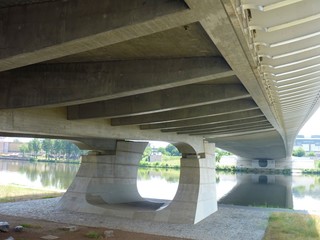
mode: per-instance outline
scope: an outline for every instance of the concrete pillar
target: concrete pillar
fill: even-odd
[[[129,142],[119,141],[118,140],[115,153],[107,155],[94,155],[84,156],[79,170],[73,182],[59,203],[59,208],[74,211],[101,214],[132,219],[141,219],[151,221],[155,221],[175,223],[187,223],[194,224],[202,220],[217,210],[215,179],[214,145],[205,143],[205,152],[198,154],[183,154],[181,161],[181,170],[178,190],[174,198],[169,204],[159,201],[148,201],[140,196],[137,189],[137,171],[139,161],[143,151],[146,147],[146,143]]]
[[[118,141],[116,145],[116,151],[109,151],[109,154],[99,155],[91,155],[83,156],[82,159],[81,165],[73,182],[60,201],[59,206],[62,209],[87,212],[93,212],[100,213],[99,206],[105,207],[109,204],[119,204],[123,203],[143,201],[143,198],[139,195],[137,187],[137,178],[138,164],[140,160],[147,143],[141,142],[132,142]]]
[[[240,156],[237,160],[237,167],[242,168],[249,168],[262,170],[267,169],[291,169],[292,167],[292,162],[291,158],[289,159],[252,159],[240,158]]]

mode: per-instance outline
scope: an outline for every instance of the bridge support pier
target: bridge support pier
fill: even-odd
[[[208,151],[201,154],[187,154],[183,153],[181,160],[181,170],[178,190],[173,200],[169,203],[159,200],[147,200],[142,198],[139,194],[137,188],[137,176],[138,164],[147,143],[135,142],[118,141],[116,145],[115,151],[109,151],[108,154],[83,156],[81,165],[77,174],[72,184],[59,202],[59,209],[81,212],[100,214],[108,216],[121,217],[131,219],[141,219],[151,221],[155,221],[175,223],[189,223],[194,224],[202,220],[217,210],[217,205],[215,189],[215,175],[213,154]],[[215,147],[211,147],[212,153]]]
[[[292,163],[291,159],[279,159],[275,160],[271,159],[253,159],[238,158],[237,161],[237,167],[244,168],[248,168],[259,169],[263,170],[264,169],[291,169],[292,167]]]

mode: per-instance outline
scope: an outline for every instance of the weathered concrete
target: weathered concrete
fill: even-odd
[[[198,157],[196,153],[183,153],[184,157],[181,160],[181,169],[178,190],[173,200],[168,204],[160,200],[148,201],[142,198],[139,194],[137,188],[137,178],[138,164],[145,147],[147,143],[118,141],[115,150],[103,155],[93,155],[83,156],[81,166],[73,182],[65,194],[60,201],[59,208],[71,211],[76,211],[114,216],[132,219],[139,219],[175,223],[197,223],[213,213],[217,210],[217,205],[215,187],[214,145],[205,143],[205,151]]]
[[[210,124],[219,124],[225,122],[225,123],[229,123],[234,121],[238,121],[264,116],[260,110],[258,109],[250,109],[252,108],[246,109],[245,108],[241,110],[243,111],[237,111],[234,113],[228,113],[215,116],[212,116],[194,119],[188,120],[184,120],[172,122],[155,124],[148,124],[140,125],[140,129],[172,129],[182,127],[196,126],[200,126]]]
[[[178,109],[194,107],[223,102],[248,98],[250,96],[242,85],[226,85],[203,84],[199,85],[193,85],[192,88],[188,86],[172,88],[167,90],[155,91],[148,93],[122,98],[111,100],[84,104],[68,107],[68,119],[71,120],[95,118],[111,118],[132,116],[146,114],[161,112]]]
[[[7,83],[0,90],[0,108],[16,108],[55,105],[64,106],[72,104],[78,104],[124,97],[139,94],[196,83],[217,79],[234,75],[234,73],[221,57],[200,57],[196,58],[192,58],[141,60],[113,61],[85,63],[51,64],[47,64],[35,65],[11,71],[0,73],[0,78]],[[85,89],[90,89],[90,91],[82,91]]]
[[[280,155],[282,159],[289,157],[293,138],[285,133],[282,118],[273,102],[276,98],[270,97],[270,92],[261,81],[257,62],[251,55],[250,49],[242,32],[242,22],[238,20],[239,12],[235,11],[237,7],[227,0],[220,2],[188,0],[184,1],[127,1],[120,3],[109,1],[94,0],[91,6],[76,0],[72,2],[49,1],[32,4],[26,0],[23,6],[19,4],[5,3],[1,9],[1,33],[0,76],[6,81],[0,92],[0,108],[7,109],[36,107],[36,110],[0,111],[4,122],[1,132],[8,135],[39,136],[51,136],[74,139],[106,138],[111,139],[165,140],[176,143],[186,142],[192,145],[199,138],[203,137],[222,146],[226,137],[232,144],[227,148],[243,157],[249,157],[245,153],[251,146],[238,145],[235,140],[246,134],[254,136],[248,143],[255,145],[254,149],[259,149],[253,138],[262,136],[266,132],[274,132],[270,140],[279,148],[284,148],[285,152],[278,154],[269,151],[268,158],[273,159],[275,155]],[[68,115],[70,120],[93,118],[92,120],[66,121]],[[284,114],[291,109],[291,105],[282,110]],[[264,118],[252,120],[262,114]],[[111,118],[109,121],[95,118]],[[287,121],[286,129],[292,123]],[[294,118],[293,125],[300,115]],[[68,108],[50,108],[63,106]]]
[[[250,99],[242,99],[235,101],[228,101],[221,103],[188,108],[180,109],[172,111],[171,110],[169,115],[168,112],[164,112],[149,114],[145,114],[142,116],[137,116],[117,118],[113,118],[111,121],[112,126],[127,125],[142,124],[151,123],[172,122],[181,120],[198,118],[223,114],[230,113],[239,112],[244,109],[248,110],[257,109],[256,104]]]

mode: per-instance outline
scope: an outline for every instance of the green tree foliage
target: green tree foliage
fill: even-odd
[[[170,144],[166,146],[165,151],[169,154],[167,155],[174,156],[181,156],[181,154],[176,147],[171,144]]]
[[[29,153],[28,145],[26,144],[22,144],[19,148],[19,150],[22,154],[23,157],[25,157],[25,155],[28,151]]]
[[[70,141],[60,140],[45,139],[41,140],[37,139],[32,139],[28,144],[24,144],[20,147],[20,151],[24,157],[26,152],[30,152],[34,154],[34,158],[36,158],[42,149],[45,153],[45,157],[48,161],[52,156],[56,159],[60,158],[67,159],[77,159],[80,157],[81,153],[80,149],[72,143]]]
[[[41,143],[39,139],[34,139],[29,142],[28,143],[28,151],[33,153],[35,159],[37,159],[39,151],[41,150]]]
[[[49,139],[46,139],[42,140],[42,148],[45,152],[46,156],[46,159],[49,159],[50,153],[52,152],[53,146],[53,140]]]
[[[159,147],[158,149],[158,153],[159,152],[164,155],[170,155],[165,151],[167,150],[163,147]]]
[[[310,157],[315,157],[316,155],[314,152],[310,152],[306,155]]]
[[[293,150],[293,151],[292,155],[298,157],[306,156],[305,155],[305,151],[302,147],[298,147],[300,148]]]
[[[222,156],[226,156],[231,155],[231,153],[218,148],[216,148],[215,151],[215,158],[216,162],[220,162],[220,161],[222,157]]]
[[[62,146],[61,141],[63,140],[54,140],[53,147],[53,153],[55,157],[55,159],[59,158],[60,156],[60,154]]]
[[[148,144],[143,153],[142,158],[143,161],[148,161],[149,157],[150,156],[152,152],[152,148],[151,148],[150,144]]]

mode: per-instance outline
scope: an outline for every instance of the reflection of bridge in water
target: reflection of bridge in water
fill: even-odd
[[[291,191],[292,183],[292,179],[290,176],[276,175],[268,175],[246,174],[237,174],[237,184],[232,189],[232,190],[219,200],[219,203],[225,204],[229,204],[247,206],[275,207],[286,208],[293,209],[292,189]]]

